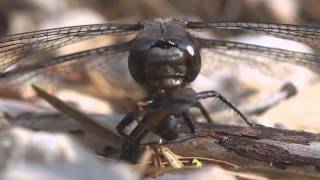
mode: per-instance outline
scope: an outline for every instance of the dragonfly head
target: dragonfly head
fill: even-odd
[[[129,65],[129,70],[133,78],[139,83],[151,89],[171,89],[178,88],[194,80],[198,76],[201,66],[201,58],[198,49],[192,41],[188,39],[176,38],[159,39],[155,38],[153,39],[149,38],[139,39],[135,41],[131,50],[128,63]]]

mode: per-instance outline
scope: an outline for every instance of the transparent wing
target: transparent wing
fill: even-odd
[[[5,88],[15,86],[20,86],[26,83],[51,83],[56,82],[69,76],[71,76],[71,73],[78,70],[81,71],[86,68],[92,69],[96,69],[100,71],[106,71],[112,67],[110,64],[119,61],[123,60],[127,60],[128,50],[131,45],[131,41],[127,42],[114,45],[93,49],[88,50],[66,55],[53,58],[36,62],[0,73],[0,87]]]
[[[0,72],[2,72],[8,68],[11,65],[27,57],[32,56],[46,52],[49,52],[60,47],[94,37],[100,35],[114,34],[133,33],[141,28],[139,24],[117,24],[107,23],[105,24],[98,24],[75,26],[65,27],[50,29],[36,31],[17,34],[7,36],[0,40]]]
[[[211,72],[215,69],[217,64],[224,64],[224,62],[228,62],[236,64],[246,64],[253,67],[266,72],[271,71],[275,71],[281,69],[277,64],[286,63],[303,66],[312,70],[320,74],[320,56],[316,54],[303,53],[292,51],[275,48],[271,48],[267,47],[236,42],[220,40],[204,39],[197,38],[202,50],[201,51],[202,58],[204,66],[202,67],[201,71],[206,74]]]
[[[187,27],[190,29],[194,29],[205,30],[209,29],[214,30],[235,30],[240,31],[259,32],[278,37],[291,40],[297,41],[308,45],[315,49],[320,50],[320,27],[315,26],[299,25],[280,24],[268,23],[253,23],[231,22],[188,22]]]

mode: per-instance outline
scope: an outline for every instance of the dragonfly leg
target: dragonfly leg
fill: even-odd
[[[210,116],[208,112],[201,103],[200,101],[197,105],[196,103],[196,107],[199,108],[203,116],[204,116],[208,123],[210,123],[215,124],[215,123]]]
[[[134,145],[132,144],[136,144],[136,143],[132,137],[124,132],[125,128],[129,126],[134,120],[134,118],[133,113],[130,113],[126,115],[120,122],[116,128],[117,128],[117,132],[125,139],[127,145],[127,143]]]
[[[124,137],[125,141],[125,143],[123,146],[123,152],[120,157],[120,159],[134,163],[136,163],[141,152],[141,147],[139,143],[142,138],[146,135],[148,131],[138,124],[132,131],[129,135],[124,132],[124,129],[129,125],[135,120],[133,113],[130,113],[124,117],[117,127],[117,130],[120,135]]]
[[[250,127],[254,126],[255,125],[250,122],[249,121],[243,113],[239,110],[230,102],[222,95],[218,92],[212,90],[210,91],[206,91],[198,93],[197,93],[196,97],[200,100],[200,99],[213,98],[217,98],[224,103],[230,108],[246,122]]]

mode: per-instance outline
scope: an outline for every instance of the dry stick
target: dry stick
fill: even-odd
[[[172,144],[166,145],[175,153],[182,156],[196,156],[216,159],[224,161],[243,167],[254,166],[271,167],[275,167],[283,169],[293,169],[302,171],[319,172],[320,168],[320,134],[314,134],[302,131],[287,130],[264,127],[245,127],[222,125],[198,124],[200,136],[192,140],[177,144]]]
[[[197,124],[199,128],[200,137],[181,143],[170,144],[166,146],[174,152],[181,156],[209,158],[224,161],[242,167],[247,167],[258,166],[265,167],[274,166],[283,168],[287,167],[291,168],[294,167],[301,171],[310,170],[315,172],[314,167],[319,167],[320,161],[320,134],[316,134],[300,131],[278,129],[263,127],[245,127],[221,125]],[[42,121],[40,118],[47,120],[48,116],[41,116],[35,115],[36,121]],[[115,121],[106,115],[104,119],[112,121]],[[68,122],[68,118],[65,117],[65,122]],[[61,115],[56,117],[61,119]],[[18,121],[24,121],[22,118]],[[61,121],[57,121],[56,123],[61,123]],[[185,132],[189,132],[187,128]],[[101,132],[100,136],[104,136]],[[68,124],[63,125],[68,127]],[[93,114],[91,118],[95,117]]]
[[[270,179],[273,179],[280,178],[285,179],[301,179],[314,180],[318,180],[320,179],[320,175],[319,173],[305,172],[292,170],[288,170],[284,171],[279,169],[275,169],[259,167],[249,167],[245,168],[241,168],[230,170],[233,171],[237,174],[240,173],[250,173],[255,172],[253,173]]]
[[[163,155],[170,165],[171,166],[175,168],[183,168],[184,165],[182,163],[179,159],[179,157],[172,153],[168,148],[162,147],[160,145],[159,150],[160,148],[160,153]]]
[[[82,124],[84,128],[91,131],[96,133],[99,136],[105,138],[107,143],[112,147],[119,149],[122,146],[123,142],[122,138],[119,136],[110,131],[98,122],[93,119],[87,115],[76,109],[68,105],[58,98],[54,96],[49,94],[33,84],[32,88],[36,91],[37,95],[45,100],[54,107],[58,110],[75,120]]]

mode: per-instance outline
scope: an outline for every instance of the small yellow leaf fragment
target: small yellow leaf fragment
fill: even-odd
[[[201,168],[203,166],[202,162],[201,162],[197,159],[193,159],[192,161],[192,165],[193,163],[197,168]]]

